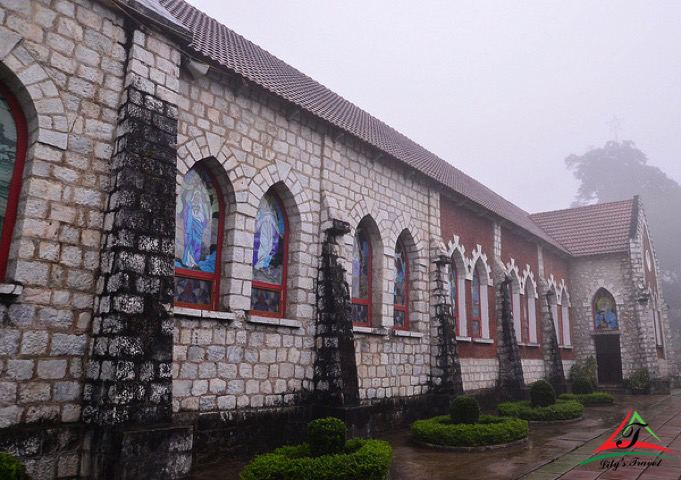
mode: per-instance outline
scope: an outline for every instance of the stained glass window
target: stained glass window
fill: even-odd
[[[614,297],[606,289],[600,288],[594,297],[593,306],[595,328],[601,330],[611,330],[618,329],[618,321]]]
[[[408,329],[408,284],[409,280],[408,261],[407,254],[401,241],[399,239],[396,245],[394,264],[395,279],[394,292],[394,327]]]
[[[456,335],[460,335],[460,329],[458,317],[459,317],[458,304],[458,273],[456,264],[453,260],[449,272],[449,292],[452,311],[452,315],[454,320],[454,324],[456,329]]]
[[[267,316],[283,316],[285,312],[288,225],[286,214],[281,202],[277,195],[273,192],[269,192],[261,199],[256,217],[252,268],[253,278],[251,297],[251,309],[259,314]]]
[[[361,226],[357,228],[354,239],[352,263],[352,323],[370,325],[371,286],[372,278],[371,272],[372,268],[371,249],[369,239]]]
[[[479,272],[477,266],[473,271],[473,277],[471,286],[472,288],[472,299],[471,320],[470,324],[471,328],[470,333],[471,337],[481,337],[481,298],[480,300],[481,293]]]
[[[208,309],[217,309],[217,288],[219,273],[220,248],[222,241],[222,228],[221,197],[217,185],[208,171],[200,167],[196,167],[187,172],[179,188],[176,208],[175,273],[175,301],[176,305]]]
[[[23,170],[27,136],[25,120],[18,103],[12,93],[0,82],[0,281],[4,280],[6,264],[16,215],[16,211]]]

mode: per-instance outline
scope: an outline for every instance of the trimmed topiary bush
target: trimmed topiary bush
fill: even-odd
[[[580,402],[583,405],[607,405],[614,404],[614,398],[611,394],[603,392],[594,392],[596,393],[584,394],[563,394],[558,397],[559,400],[571,400]]]
[[[509,443],[527,437],[529,433],[528,422],[517,418],[507,418],[484,415],[480,417],[478,424],[456,424],[452,423],[450,416],[445,415],[417,421],[412,424],[411,429],[413,439],[419,442],[441,446],[464,447],[474,447],[494,445]]]
[[[532,385],[530,392],[531,403],[533,407],[547,407],[556,403],[556,396],[555,391],[551,384],[544,380],[539,380]]]
[[[476,424],[480,419],[480,408],[476,399],[470,396],[459,396],[453,400],[449,412],[452,424]]]
[[[272,453],[258,456],[250,463],[246,467],[240,475],[240,480],[299,480],[303,479],[326,480],[385,480],[388,475],[393,455],[393,450],[387,442],[376,440],[366,440],[354,438],[345,443],[343,453],[334,455],[312,456],[308,444],[278,448]]]
[[[7,452],[0,452],[0,479],[5,480],[23,480],[27,479],[26,471],[24,466],[20,462]]]
[[[583,415],[584,408],[582,404],[575,400],[569,401],[560,400],[553,405],[542,407],[532,407],[530,402],[526,401],[501,403],[496,407],[500,415],[515,417],[530,421],[549,421],[570,420],[578,418]]]
[[[594,392],[593,386],[591,382],[588,378],[584,377],[578,377],[573,380],[572,389],[573,393],[578,395],[585,394],[590,394]]]
[[[342,420],[331,417],[314,420],[308,423],[307,428],[308,443],[311,455],[315,457],[343,453],[345,446],[347,433],[347,429],[345,424]]]

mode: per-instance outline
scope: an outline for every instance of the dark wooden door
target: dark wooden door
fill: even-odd
[[[620,384],[622,381],[622,369],[620,343],[620,335],[599,335],[595,337],[596,359],[598,367],[598,378],[599,384]]]

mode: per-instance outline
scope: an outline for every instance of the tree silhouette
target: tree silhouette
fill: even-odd
[[[664,297],[670,307],[669,316],[673,331],[677,334],[681,329],[681,249],[677,240],[681,227],[681,186],[658,168],[648,164],[648,157],[631,141],[610,141],[602,148],[594,148],[580,156],[572,154],[565,159],[566,166],[581,183],[573,206],[622,200],[638,195],[642,198],[659,265]]]

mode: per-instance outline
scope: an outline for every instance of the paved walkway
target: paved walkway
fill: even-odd
[[[640,480],[681,480],[681,391],[674,391],[672,395],[656,405],[643,410],[637,410],[643,420],[658,437],[659,441],[643,430],[638,440],[664,446],[675,453],[671,454],[662,451],[642,450],[646,452],[661,453],[679,459],[678,461],[650,456],[640,456],[638,459],[644,462],[653,462],[657,465],[637,465],[633,460],[638,457],[634,455],[612,458],[613,463],[617,462],[617,468],[607,468],[600,459],[584,465],[579,465],[582,461],[608,453],[604,451],[594,454],[593,451],[606,441],[619,425],[614,427],[570,452],[522,477],[522,480]]]

